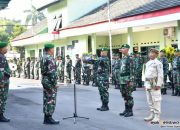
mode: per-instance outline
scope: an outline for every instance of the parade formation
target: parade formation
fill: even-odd
[[[92,80],[92,87],[98,87],[100,98],[102,105],[96,110],[102,111],[106,111],[110,110],[109,105],[109,94],[108,90],[111,85],[115,86],[115,89],[119,89],[123,99],[124,99],[124,111],[118,115],[122,116],[127,117],[133,116],[134,99],[132,95],[133,91],[136,91],[136,88],[140,88],[145,87],[145,90],[150,110],[150,116],[143,119],[146,121],[158,122],[160,121],[161,107],[161,101],[162,99],[161,94],[166,95],[167,93],[167,89],[172,89],[172,96],[180,96],[180,50],[175,48],[174,57],[171,64],[167,60],[165,50],[158,51],[158,50],[154,48],[150,49],[150,52],[148,57],[148,61],[143,60],[140,52],[136,52],[130,55],[129,54],[130,46],[127,44],[123,44],[119,50],[119,54],[113,54],[113,61],[111,62],[108,54],[109,49],[105,47],[101,48],[100,58],[95,55],[84,54],[81,59],[78,53],[75,56],[75,65],[73,66],[71,58],[68,54],[65,59],[59,55],[54,60],[54,45],[50,43],[44,44],[45,54],[40,58],[36,58],[18,59],[14,58],[13,61],[14,66],[17,65],[14,70],[12,66],[12,61],[10,60],[11,65],[9,66],[5,55],[7,52],[8,43],[1,42],[0,45],[0,122],[7,122],[11,121],[4,116],[9,86],[9,80],[10,76],[20,78],[33,79],[37,80],[41,79],[41,81],[43,88],[43,104],[44,120],[44,124],[59,124],[59,121],[55,121],[52,117],[55,110],[56,104],[57,88],[59,87],[58,82],[65,82],[70,83],[74,79],[76,84],[80,84],[89,85]],[[166,79],[172,79],[171,84],[170,82]],[[123,56],[120,59],[120,54]],[[111,70],[111,63],[113,68]],[[169,67],[170,64],[173,67]]]

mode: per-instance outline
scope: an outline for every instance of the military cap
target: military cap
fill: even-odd
[[[159,51],[157,49],[153,48],[151,48],[150,51],[151,52],[158,54],[159,54]]]
[[[100,50],[103,51],[108,51],[108,48],[104,47]]]
[[[180,52],[180,49],[176,48],[175,51],[176,52]]]
[[[162,49],[160,52],[166,53],[165,50],[166,49]]]
[[[54,48],[54,44],[48,43],[47,42],[44,46],[45,49],[49,49]]]
[[[4,48],[4,47],[8,46],[8,43],[6,42],[0,42],[0,48]]]
[[[121,47],[121,49],[126,48],[130,49],[129,48],[131,47],[127,44],[123,44]]]

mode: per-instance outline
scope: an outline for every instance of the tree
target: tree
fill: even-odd
[[[0,31],[0,41],[7,42],[9,41],[9,37],[8,33],[7,33],[4,31]]]
[[[24,13],[28,13],[27,17],[26,18],[25,24],[28,25],[31,20],[31,25],[33,25],[37,24],[38,20],[41,21],[45,18],[44,14],[41,12],[37,11],[37,10],[33,5],[31,10],[25,10]]]

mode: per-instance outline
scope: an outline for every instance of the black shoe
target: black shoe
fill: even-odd
[[[179,91],[177,96],[180,96],[180,89]]]
[[[104,106],[102,103],[102,106],[96,109],[100,111]]]
[[[7,119],[6,116],[5,118],[3,114],[0,114],[0,122],[10,122],[10,119]]]
[[[129,117],[133,116],[133,114],[132,110],[128,110],[128,112],[123,116],[125,117]]]
[[[125,110],[121,113],[119,113],[120,116],[124,116],[127,112],[127,106],[125,106]]]
[[[121,113],[119,113],[120,116],[124,116],[127,112],[127,110],[125,110]]]
[[[101,108],[100,111],[108,111],[109,109],[108,105],[103,105],[105,106]]]
[[[53,116],[46,116],[45,114],[44,120],[44,124],[53,124],[51,125],[55,124],[54,125],[61,123],[59,121],[55,121],[52,117]]]

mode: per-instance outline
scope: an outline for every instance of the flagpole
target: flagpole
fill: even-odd
[[[111,70],[111,75],[112,73],[112,39],[111,28],[111,24],[110,11],[110,0],[107,0],[108,12],[108,16],[109,28],[108,32],[109,34],[109,38],[110,52],[110,56]]]

